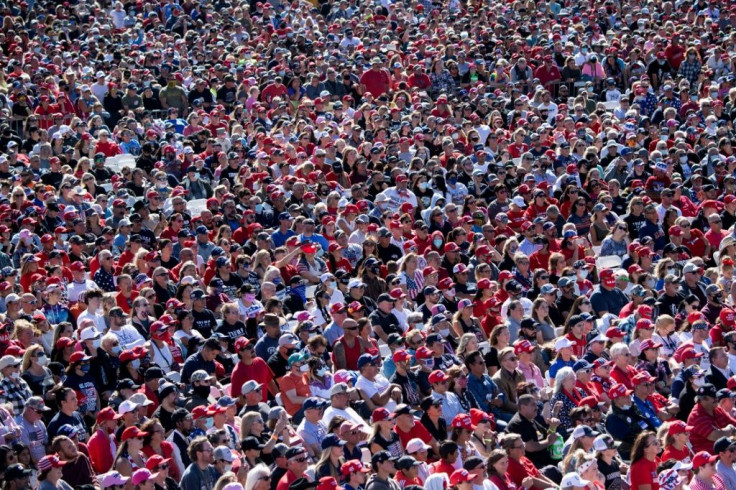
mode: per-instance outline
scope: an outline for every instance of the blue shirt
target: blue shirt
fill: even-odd
[[[329,245],[328,241],[323,237],[317,234],[313,234],[308,237],[303,234],[300,237],[300,241],[308,240],[319,244],[324,252],[327,253]]]
[[[574,363],[573,359],[568,360],[570,361],[565,361],[561,358],[559,358],[550,365],[549,372],[550,379],[554,379],[558,371],[564,367],[572,367]]]
[[[284,245],[289,238],[296,235],[294,231],[290,229],[286,229],[288,230],[284,233],[278,230],[271,234],[271,239],[273,242],[275,247],[279,247]]]
[[[495,397],[499,392],[498,387],[488,374],[483,374],[480,378],[472,374],[468,374],[468,390],[473,394],[481,409],[487,412],[491,411],[492,407],[487,399],[487,395],[492,395]]]

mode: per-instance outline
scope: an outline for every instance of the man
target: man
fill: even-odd
[[[215,372],[215,359],[222,351],[222,347],[220,341],[215,338],[208,338],[202,347],[201,351],[189,356],[185,362],[181,372],[181,383],[189,384],[191,375],[198,370],[203,370],[212,376]]]
[[[538,418],[538,406],[533,395],[524,394],[520,396],[517,403],[518,410],[508,423],[507,432],[519,434],[525,445],[525,455],[539,468],[554,464],[548,448],[556,441],[559,436],[556,432],[556,428],[560,421],[552,418],[550,428],[544,427]]]
[[[650,376],[645,370],[634,376],[633,381],[633,400],[641,415],[648,421],[651,426],[658,428],[662,425],[662,420],[659,418],[657,410],[653,403],[648,399],[649,391],[656,379]]]
[[[359,460],[349,460],[341,465],[340,470],[344,480],[343,488],[346,490],[358,490],[363,488],[367,481],[367,474],[372,471]]]
[[[357,365],[360,375],[355,384],[355,386],[362,399],[366,402],[368,409],[372,411],[378,407],[384,407],[391,411],[395,409],[396,405],[401,402],[402,392],[401,387],[395,384],[390,383],[384,376],[380,374],[380,369],[378,363],[380,356],[374,356],[370,354],[362,354],[358,360]]]
[[[29,480],[33,470],[24,467],[22,464],[17,463],[9,466],[4,470],[4,477],[6,488],[9,490],[26,490],[30,489]]]
[[[305,443],[311,457],[318,459],[322,451],[322,442],[327,434],[327,428],[322,421],[325,403],[321,399],[314,397],[310,397],[303,403],[304,413],[304,417],[297,428],[297,432]]]
[[[727,437],[721,437],[714,443],[713,450],[713,454],[718,456],[718,460],[715,467],[717,473],[725,483],[725,488],[731,489],[736,487],[736,468],[733,466],[736,461],[736,442]]]
[[[21,429],[20,439],[29,449],[31,455],[31,459],[36,463],[46,455],[46,447],[49,442],[46,426],[43,421],[43,413],[52,410],[45,405],[42,398],[37,396],[33,396],[26,401],[23,411],[16,419]]]
[[[608,395],[612,404],[610,409],[606,418],[606,429],[611,436],[616,440],[622,443],[619,450],[623,458],[628,459],[631,448],[635,439],[642,431],[654,429],[647,420],[642,417],[639,411],[633,404],[631,397],[632,391],[627,389],[623,384],[616,384],[608,390]]]
[[[116,413],[112,407],[106,407],[97,413],[96,419],[97,425],[97,429],[88,442],[89,455],[92,466],[97,474],[106,473],[112,468],[117,447],[114,435],[118,421],[122,416]]]
[[[536,466],[530,459],[525,456],[525,449],[526,445],[519,434],[513,433],[509,433],[502,436],[500,443],[503,448],[507,453],[509,462],[508,473],[512,481],[519,487],[530,488],[540,489],[556,487],[555,483],[539,471]]]
[[[174,429],[169,435],[166,440],[173,445],[173,459],[179,468],[187,468],[191,463],[187,450],[189,443],[189,436],[192,430],[193,422],[193,418],[189,411],[184,408],[177,408],[172,415],[172,421],[174,425]]]
[[[353,371],[358,370],[357,363],[359,358],[372,346],[362,338],[358,333],[359,329],[358,324],[353,318],[346,318],[342,325],[344,333],[333,345],[333,354],[335,362],[334,370],[345,369]]]
[[[439,460],[431,464],[430,465],[430,471],[435,474],[442,473],[446,474],[449,477],[455,470],[455,464],[460,455],[459,450],[459,445],[454,441],[450,440],[441,441],[439,448]]]
[[[365,490],[401,490],[398,482],[393,479],[396,473],[396,469],[395,464],[396,458],[391,455],[388,451],[383,450],[372,455],[371,460],[374,473],[369,478],[365,486]]]
[[[408,405],[402,404],[397,406],[394,415],[396,422],[394,430],[398,435],[403,446],[406,447],[411,440],[417,438],[421,440],[424,444],[429,445],[435,455],[439,455],[439,445],[437,441],[429,432],[424,425],[420,423],[414,416],[411,408]]]
[[[279,346],[279,341],[282,333],[281,330],[279,317],[276,314],[268,313],[263,316],[263,322],[265,334],[256,342],[255,349],[255,353],[257,357],[266,361],[275,353]],[[247,312],[241,311],[241,315]]]
[[[215,378],[203,370],[197,370],[190,376],[191,387],[191,391],[185,406],[190,411],[199,406],[208,406],[215,400],[210,396],[211,384],[211,380]]]
[[[158,419],[167,435],[174,429],[174,424],[172,418],[174,412],[177,408],[177,404],[179,396],[178,390],[174,384],[169,382],[162,382],[159,387],[157,395],[160,403],[153,413],[152,417]],[[159,379],[155,381],[161,381]]]
[[[404,349],[398,349],[393,353],[392,358],[395,368],[394,374],[390,378],[390,382],[401,387],[402,395],[402,399],[411,406],[417,408],[422,398],[417,373],[410,369],[410,363],[412,359],[412,355]]]
[[[66,387],[62,387],[57,393],[57,399],[59,402],[59,411],[51,420],[48,425],[48,435],[52,440],[57,434],[58,429],[64,425],[70,425],[77,430],[81,442],[85,442],[87,431],[86,424],[82,416],[77,410],[79,406],[76,392],[70,388]]]
[[[364,421],[353,408],[349,407],[349,402],[350,398],[349,394],[350,390],[346,383],[341,382],[333,385],[330,391],[330,406],[324,410],[323,419],[323,424],[328,425],[335,416],[340,416],[357,424],[364,423]]]
[[[57,436],[52,440],[51,451],[57,453],[59,459],[65,463],[62,469],[62,479],[74,488],[78,488],[83,485],[94,485],[96,482],[96,475],[89,459],[85,454],[79,452],[78,447],[73,440],[66,436]]]
[[[0,372],[2,375],[2,380],[0,380],[0,402],[12,404],[15,414],[23,412],[25,401],[32,397],[33,393],[25,380],[21,378],[20,373],[21,358],[10,355],[4,355],[0,360]]]
[[[444,372],[440,370],[436,370],[429,374],[429,381],[432,385],[432,393],[431,395],[433,399],[441,401],[442,405],[442,415],[447,420],[453,420],[456,415],[465,412],[460,403],[459,397],[449,388],[450,377]]]
[[[234,458],[232,453],[229,447],[221,445],[214,449],[213,454],[213,463],[212,467],[217,479],[232,469]]]
[[[269,358],[267,364],[274,376],[277,382],[289,372],[289,356],[295,351],[298,344],[299,344],[299,340],[293,333],[283,333],[279,339],[278,348],[276,352]]]
[[[181,490],[213,490],[217,477],[214,467],[210,464],[214,462],[214,449],[209,441],[206,437],[202,436],[193,440],[188,449],[188,454],[189,458],[192,462],[186,469],[181,479],[180,486]]]
[[[263,402],[262,389],[262,385],[253,380],[247,381],[249,382],[244,383],[241,389],[241,396],[239,402],[243,407],[241,411],[241,416],[248,412],[259,412],[265,420],[266,418],[267,420],[270,409],[267,403]]]
[[[709,383],[715,386],[716,390],[720,390],[727,387],[727,381],[733,374],[729,367],[729,358],[725,347],[712,347],[709,351],[710,367],[705,376],[706,383]]]
[[[687,424],[692,427],[690,434],[690,440],[694,452],[711,450],[715,441],[722,437],[731,437],[736,431],[736,420],[716,404],[717,389],[711,384],[706,384],[697,389],[697,403],[687,418]]]
[[[514,347],[509,346],[502,349],[498,354],[498,358],[500,367],[492,378],[495,384],[504,395],[503,405],[501,409],[507,412],[515,413],[517,410],[517,387],[520,382],[526,381],[525,377],[518,367],[519,360],[514,351]]]
[[[500,391],[495,383],[488,374],[483,356],[478,350],[466,356],[465,363],[469,372],[468,379],[468,390],[473,394],[481,409],[486,412],[493,411],[498,421],[500,412],[500,408],[503,404],[503,400]],[[501,419],[507,422],[513,417],[504,415]]]
[[[633,378],[639,373],[631,364],[632,358],[630,350],[628,345],[622,342],[619,342],[610,347],[610,352],[611,360],[614,365],[610,373],[610,376],[612,380],[623,385],[629,390],[633,389]]]
[[[591,297],[591,303],[596,313],[599,317],[603,317],[607,312],[618,316],[621,310],[629,301],[622,291],[617,288],[614,273],[611,269],[605,269],[600,272],[601,283],[599,288]]]
[[[691,294],[697,296],[701,305],[705,305],[707,302],[706,285],[701,281],[702,271],[700,266],[692,262],[688,262],[682,269],[682,280],[678,292],[681,296],[685,298]]]
[[[286,466],[287,470],[285,474],[281,478],[277,486],[277,490],[289,490],[289,485],[299,479],[303,478],[308,467],[308,453],[305,448],[297,446],[298,447],[290,447],[286,452],[285,456],[287,460]]]

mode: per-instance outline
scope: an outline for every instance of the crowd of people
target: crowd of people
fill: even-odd
[[[736,155],[733,148],[736,111],[736,6],[711,0],[461,2],[321,0],[109,2],[25,0],[0,4],[0,478],[5,490],[547,490],[736,490]]]

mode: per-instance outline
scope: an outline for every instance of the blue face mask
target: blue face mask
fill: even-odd
[[[261,214],[263,211],[263,206],[262,204],[258,204],[255,206],[255,210],[256,214]]]
[[[89,373],[90,369],[90,365],[88,364],[85,364],[81,365],[81,370],[85,373]]]
[[[433,245],[437,248],[441,247],[443,242],[441,241],[443,240],[433,240]]]
[[[291,288],[292,293],[293,292],[300,297],[302,301],[306,301],[306,286],[304,285],[299,285],[299,286]]]

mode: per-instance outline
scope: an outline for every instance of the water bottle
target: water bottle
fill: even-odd
[[[563,448],[564,444],[561,437],[558,436],[557,438],[550,447],[550,453],[552,459],[558,461],[562,459],[563,455]]]

